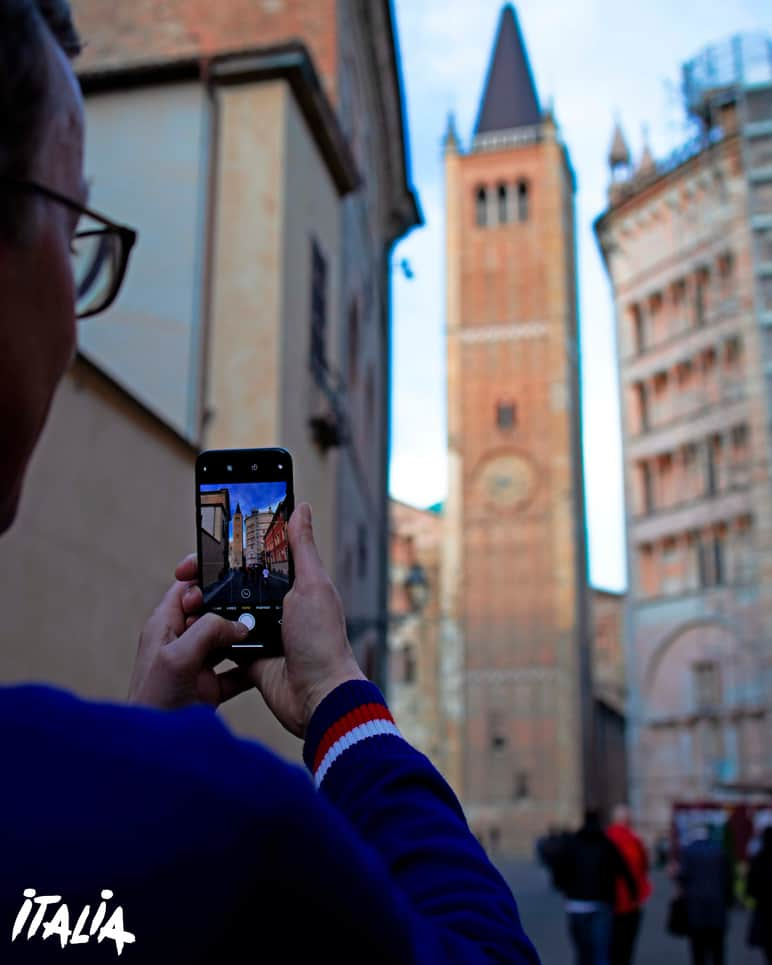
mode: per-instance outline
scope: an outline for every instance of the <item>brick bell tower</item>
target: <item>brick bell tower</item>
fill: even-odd
[[[446,623],[446,664],[455,668],[452,682],[445,682],[446,706],[457,714],[457,762],[448,772],[464,800],[472,827],[487,846],[503,853],[530,852],[535,837],[551,823],[574,824],[591,798],[591,691],[579,386],[580,382],[574,226],[574,174],[551,111],[541,111],[515,9],[507,4],[502,11],[471,147],[463,153],[451,116],[444,142],[447,216],[447,321],[449,478],[443,582]]]

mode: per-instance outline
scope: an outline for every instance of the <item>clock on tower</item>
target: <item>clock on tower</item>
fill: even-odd
[[[526,505],[533,492],[536,475],[531,461],[516,452],[497,454],[486,459],[478,473],[478,489],[480,498],[498,510],[516,511]]]

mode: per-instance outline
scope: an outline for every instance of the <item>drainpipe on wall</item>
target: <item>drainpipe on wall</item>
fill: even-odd
[[[200,329],[196,354],[198,361],[198,396],[196,408],[195,441],[199,448],[205,448],[207,428],[212,414],[207,405],[209,378],[210,343],[212,327],[213,283],[213,267],[215,252],[217,186],[219,175],[219,147],[220,127],[219,104],[216,87],[211,76],[211,60],[203,57],[200,62],[200,79],[209,102],[208,133],[208,166],[206,182],[204,244],[202,263]]]
[[[390,514],[388,484],[391,449],[391,390],[393,341],[391,337],[391,257],[397,239],[392,239],[383,245],[383,259],[380,272],[380,299],[382,316],[381,335],[383,356],[386,361],[381,394],[381,413],[384,444],[383,449],[382,477],[379,481],[376,498],[381,500],[380,513],[379,551],[378,620],[376,651],[376,683],[387,698],[388,672],[389,592],[390,549]]]

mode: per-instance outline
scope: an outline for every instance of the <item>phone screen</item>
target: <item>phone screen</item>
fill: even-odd
[[[280,647],[283,601],[292,584],[293,570],[288,538],[288,522],[294,506],[291,456],[282,449],[224,450],[201,453],[197,461],[199,578],[204,600],[204,610],[245,623],[250,632],[245,641],[232,649],[277,651]]]

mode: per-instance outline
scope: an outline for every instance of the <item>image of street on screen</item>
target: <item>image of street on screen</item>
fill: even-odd
[[[288,515],[287,485],[285,481],[200,485],[200,541],[202,584],[205,607],[216,611],[232,608],[262,610],[280,610],[285,595],[290,587],[289,549],[287,527]]]

